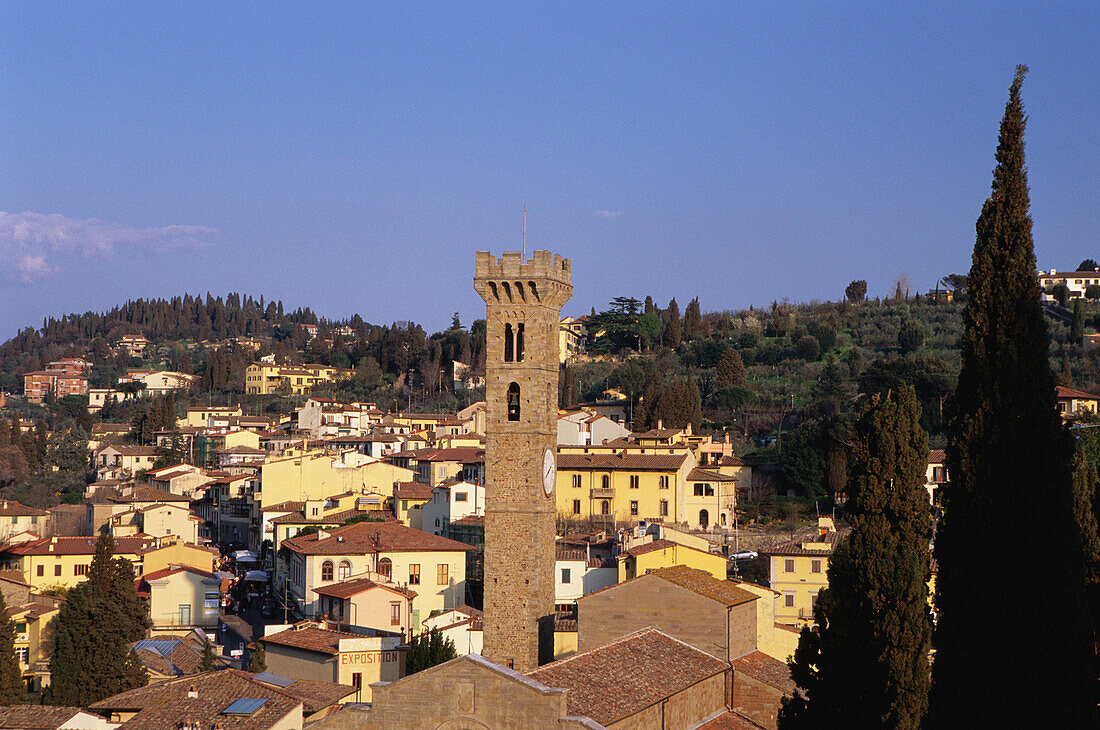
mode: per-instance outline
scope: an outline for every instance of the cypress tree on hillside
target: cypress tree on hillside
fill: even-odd
[[[927,705],[932,624],[927,603],[929,568],[928,542],[931,530],[929,503],[923,485],[928,449],[926,436],[919,424],[920,409],[913,389],[905,385],[900,391],[874,397],[855,425],[853,440],[854,467],[846,509],[853,529],[832,554],[828,571],[829,586],[818,595],[815,610],[818,632],[804,628],[790,670],[801,691],[782,708],[779,727],[783,729],[884,728],[919,730]]]
[[[1077,297],[1074,302],[1069,338],[1072,344],[1077,344],[1080,340],[1084,333],[1084,321],[1083,300]]]
[[[1072,445],[1055,409],[1054,378],[1048,363],[1048,334],[1039,303],[1023,142],[1025,120],[1019,90],[1027,67],[1019,66],[1013,82],[1001,127],[991,194],[978,217],[962,343],[962,365],[956,393],[957,403],[947,452],[950,483],[943,491],[944,515],[936,537],[938,622],[934,642],[937,650],[927,726],[932,729],[966,727],[1096,727],[1095,680],[1089,670],[1089,634],[1084,605],[1081,547],[1073,517],[1070,476]],[[1006,551],[1006,546],[1023,539],[1035,548]]]
[[[715,385],[717,389],[730,388],[742,388],[747,387],[747,381],[745,368],[740,355],[735,348],[728,347],[722,354],[717,365],[715,376]]]
[[[680,310],[674,297],[670,302],[664,314],[664,329],[662,335],[662,344],[671,349],[675,349],[680,345],[681,339],[681,325]]]
[[[8,617],[8,611],[5,599],[0,592],[0,705],[6,706],[25,702],[25,687],[19,665],[15,655],[14,643],[15,639],[15,629],[13,621]]]
[[[682,326],[682,336],[685,341],[690,341],[696,338],[700,333],[702,323],[700,305],[697,297],[691,300],[685,310]]]

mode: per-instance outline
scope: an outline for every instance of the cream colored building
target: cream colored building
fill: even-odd
[[[282,543],[280,552],[289,551],[287,571],[289,593],[298,601],[307,615],[316,615],[321,610],[314,589],[369,572],[378,574],[398,585],[416,592],[413,604],[413,626],[434,610],[443,611],[465,603],[466,552],[475,549],[469,545],[407,527],[397,522],[362,522],[287,540]]]
[[[312,452],[304,455],[274,459],[263,464],[260,474],[260,493],[253,496],[260,508],[290,501],[323,500],[334,495],[351,492],[390,494],[395,483],[413,480],[413,471],[381,461],[359,456],[357,460],[349,463],[337,457],[319,452]]]
[[[193,567],[210,574],[214,569],[214,561],[219,552],[215,549],[181,542],[165,542],[159,545],[154,545],[140,551],[138,556],[141,561],[144,572],[150,573],[165,569],[172,565]]]
[[[50,521],[49,513],[43,510],[27,506],[13,500],[0,500],[0,543],[7,543],[12,536],[25,532],[30,532],[40,536],[47,533]]]
[[[224,407],[208,406],[192,407],[188,408],[186,417],[177,421],[177,426],[202,427],[212,427],[211,419],[227,419],[231,417],[239,417],[243,415],[242,408],[238,405]]]
[[[157,537],[166,537],[173,536],[187,543],[198,544],[200,528],[202,520],[185,507],[171,503],[159,503],[125,511],[111,516],[108,522],[113,537],[118,538],[135,536],[141,534]]]
[[[285,387],[292,394],[306,393],[317,384],[351,378],[354,374],[353,370],[313,364],[293,366],[279,366],[272,364],[259,362],[251,365],[246,369],[246,392],[250,394],[275,394]]]
[[[312,590],[317,593],[321,615],[333,620],[400,633],[407,639],[411,639],[419,628],[412,622],[414,600],[417,594],[414,590],[402,587],[377,574],[370,574],[362,577],[353,577],[342,582],[327,584]]]
[[[159,632],[176,633],[196,628],[211,632],[218,628],[222,580],[214,574],[191,566],[181,565],[171,565],[166,568],[146,573],[135,581],[139,595],[146,598],[154,635]]]

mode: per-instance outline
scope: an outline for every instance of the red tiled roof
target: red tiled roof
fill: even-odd
[[[699,468],[694,468],[687,477],[688,481],[705,481],[728,482],[737,482],[737,477],[730,475],[725,475],[717,472]]]
[[[45,555],[49,554],[72,555],[95,555],[97,538],[85,537],[54,537],[6,547],[4,551],[20,555]],[[115,555],[136,555],[141,549],[154,543],[156,538],[146,535],[116,538],[115,543]]]
[[[294,552],[305,555],[327,555],[372,554],[387,552],[433,552],[470,551],[476,549],[469,545],[408,527],[398,522],[361,522],[327,531],[327,537],[321,538],[319,533],[284,540],[282,545]]]
[[[943,464],[946,460],[946,454],[944,449],[932,449],[929,454],[928,463],[931,464]]]
[[[731,712],[724,712],[724,713],[707,721],[702,724],[697,726],[695,730],[764,730],[764,726],[760,725],[749,719],[741,715]]]
[[[570,715],[587,716],[605,726],[609,726],[701,681],[725,671],[728,665],[701,651],[664,633],[651,628],[646,628],[605,645],[546,665],[528,673],[528,677],[550,687],[567,689],[567,707]]]
[[[1099,396],[1082,391],[1064,387],[1062,386],[1056,386],[1056,397],[1059,399],[1081,399],[1096,400],[1100,399],[1100,396]]]
[[[0,501],[0,516],[45,516],[49,514],[46,511],[24,505],[16,501],[10,500]]]
[[[112,498],[112,501],[119,502],[190,502],[189,498],[182,495],[173,493],[169,491],[146,486],[135,486],[129,496],[117,496]]]
[[[793,694],[796,688],[795,682],[791,679],[788,665],[759,651],[752,651],[733,660],[732,665],[736,671],[781,690],[785,694],[789,695]]]
[[[760,555],[808,556],[822,556],[827,557],[832,554],[840,540],[847,534],[848,530],[841,532],[831,532],[822,537],[815,537],[811,539],[799,540],[782,544],[773,548],[760,550]],[[803,542],[827,542],[828,548],[808,549],[801,546]]]
[[[327,585],[312,589],[316,593],[337,598],[348,598],[376,587],[380,588],[411,598],[417,596],[416,592],[394,585],[376,582],[365,578],[360,578]]]
[[[466,463],[483,462],[485,457],[485,449],[480,447],[465,446],[461,447],[453,447],[436,450],[431,454],[420,458],[421,461],[452,461]]]
[[[353,633],[316,626],[307,621],[277,633],[262,637],[259,641],[266,643],[281,645],[333,655],[337,654],[339,649],[339,641],[343,639],[362,638],[366,636],[401,636],[396,633],[378,630],[370,630],[368,634]]]
[[[416,500],[430,500],[432,497],[432,487],[428,485],[417,482],[402,482],[397,485],[395,496],[396,499]]]
[[[266,506],[261,508],[261,512],[287,512],[287,513],[299,511],[299,512],[304,510],[305,504],[303,501],[288,501]]]
[[[757,600],[759,596],[747,590],[740,588],[731,582],[717,579],[705,571],[694,569],[687,566],[677,565],[653,571],[646,575],[652,575],[672,583],[710,599],[720,602],[728,607],[742,604]]]
[[[83,708],[75,707],[55,707],[39,705],[14,705],[0,709],[0,728],[20,730],[54,730],[66,723],[78,714],[84,712]]]
[[[691,454],[687,452],[679,454],[648,454],[624,452],[620,454],[584,453],[558,453],[557,458],[557,469],[562,470],[634,470],[675,471],[681,468],[686,460],[691,458]]]
[[[138,711],[126,724],[128,730],[158,730],[175,727],[182,717],[205,727],[210,727],[217,721],[224,730],[265,730],[278,724],[300,704],[300,700],[286,692],[254,680],[246,673],[235,669],[187,675],[121,693],[95,703],[89,707],[97,712]],[[261,699],[266,701],[250,715],[223,715],[223,711],[239,699]],[[197,696],[192,698],[188,696],[192,687]]]

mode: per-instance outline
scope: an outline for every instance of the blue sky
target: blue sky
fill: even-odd
[[[998,125],[1016,63],[1032,67],[1023,89],[1036,249],[1040,268],[1070,268],[1086,257],[1100,258],[1100,45],[1100,7],[1093,3],[569,3],[27,3],[0,1],[0,212],[0,338],[64,312],[104,309],[132,298],[239,290],[340,319],[357,312],[370,322],[412,319],[438,330],[459,310],[465,323],[484,312],[471,283],[475,250],[518,250],[526,204],[528,250],[545,247],[573,259],[575,293],[565,312],[584,313],[618,295],[700,301],[705,311],[838,297],[853,278],[866,278],[872,295],[887,294],[900,271],[925,290],[943,275],[968,269],[976,216],[989,190]]]

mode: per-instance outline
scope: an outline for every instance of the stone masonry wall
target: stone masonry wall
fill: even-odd
[[[505,253],[499,261],[486,252],[478,252],[474,286],[487,305],[486,370],[486,478],[484,656],[520,671],[527,671],[552,658],[552,637],[544,620],[554,609],[555,500],[543,490],[543,455],[555,453],[560,309],[572,293],[569,261],[538,250],[527,263],[515,252]],[[513,384],[519,388],[519,418],[509,421],[508,392]],[[550,642],[540,641],[540,625]],[[523,325],[522,356],[518,333]]]

